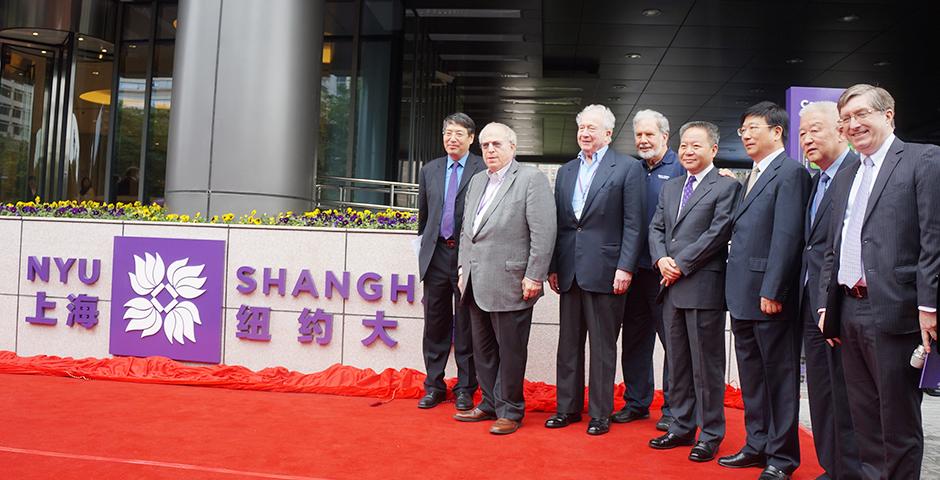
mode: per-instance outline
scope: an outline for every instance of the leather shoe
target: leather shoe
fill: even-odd
[[[521,422],[520,422],[505,418],[498,418],[490,428],[490,433],[496,435],[505,435],[513,433],[521,427]]]
[[[766,457],[762,454],[747,454],[742,451],[732,455],[719,458],[717,463],[723,467],[734,468],[761,467],[766,466]]]
[[[473,395],[468,392],[460,392],[456,394],[455,404],[455,408],[459,411],[467,411],[473,409],[474,407]]]
[[[496,419],[496,414],[485,412],[478,408],[473,408],[472,410],[464,412],[459,412],[454,415],[455,420],[463,422],[477,422]]]
[[[441,403],[445,398],[446,396],[444,392],[434,391],[430,391],[432,392],[427,392],[425,396],[420,399],[418,404],[418,408],[425,409],[429,409],[434,407]]]
[[[760,476],[758,480],[788,480],[792,477],[782,470],[772,465],[768,465],[763,471]]]
[[[665,432],[669,431],[669,428],[675,420],[675,417],[663,415],[658,421],[656,425],[657,430]]]
[[[610,420],[607,418],[592,418],[589,423],[587,430],[587,434],[592,435],[602,435],[608,433],[610,429]]]
[[[572,423],[576,423],[581,421],[582,417],[580,413],[570,414],[557,413],[545,421],[545,428],[560,428],[565,427]]]
[[[624,408],[612,415],[610,419],[615,423],[628,423],[637,420],[649,418],[649,412],[644,413],[628,410]]]
[[[681,446],[689,446],[694,444],[694,438],[681,436],[671,433],[667,433],[659,437],[653,439],[649,441],[649,446],[652,448],[662,450],[672,449]]]
[[[689,460],[696,462],[706,462],[715,458],[718,448],[718,444],[714,442],[698,441],[693,447],[689,455]]]

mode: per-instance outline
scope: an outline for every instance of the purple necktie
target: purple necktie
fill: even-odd
[[[452,238],[454,231],[454,216],[455,204],[458,187],[458,172],[459,162],[453,162],[451,166],[452,170],[449,179],[445,195],[444,208],[440,229],[440,236],[445,239]]]
[[[681,199],[679,210],[680,215],[687,202],[693,194],[693,185],[696,180],[696,176],[690,175],[684,187]]]

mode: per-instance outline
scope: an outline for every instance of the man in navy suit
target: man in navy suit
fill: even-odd
[[[760,480],[787,479],[799,465],[798,427],[800,334],[799,323],[799,270],[802,247],[804,215],[811,184],[810,176],[802,166],[784,153],[788,115],[783,108],[771,102],[761,102],[747,109],[741,117],[742,126],[738,131],[748,155],[754,162],[743,197],[735,211],[726,278],[726,302],[731,315],[736,357],[745,409],[746,444],[737,454],[720,458],[718,464],[730,468],[764,466]]]
[[[444,380],[444,372],[453,343],[458,381],[454,388],[456,410],[465,411],[473,408],[473,396],[478,386],[473,356],[468,306],[460,304],[457,283],[457,257],[467,184],[472,176],[485,168],[482,158],[468,151],[474,139],[475,125],[470,117],[462,113],[455,113],[444,119],[442,132],[444,148],[447,154],[424,165],[419,174],[419,234],[421,238],[419,268],[424,290],[425,327],[422,346],[426,369],[425,396],[419,401],[418,408],[433,408],[445,399],[447,390]]]
[[[648,418],[654,392],[653,356],[657,332],[664,349],[668,353],[663,327],[663,306],[656,300],[660,290],[661,275],[652,263],[647,237],[644,235],[637,266],[631,286],[627,294],[621,339],[622,353],[621,357],[624,386],[624,407],[612,416],[611,420],[616,423],[627,423],[635,420]],[[653,218],[662,187],[669,180],[686,174],[675,152],[668,148],[670,129],[668,120],[661,113],[651,110],[639,110],[633,118],[634,139],[638,155],[643,161],[646,185],[646,208],[644,225],[649,225]],[[661,416],[656,425],[657,430],[666,431],[673,420],[670,408],[670,387],[668,362],[664,363],[662,383],[663,397]]]
[[[556,177],[555,196],[558,232],[548,279],[551,288],[560,294],[559,342],[557,354],[557,413],[545,422],[547,428],[560,428],[581,420],[584,400],[584,346],[586,335],[590,338],[589,435],[608,433],[613,403],[613,392],[617,355],[617,340],[627,291],[630,285],[645,232],[645,185],[642,168],[636,159],[616,152],[609,147],[615,122],[613,112],[601,105],[589,105],[577,116],[579,155],[559,169]]]
[[[840,342],[847,392],[864,478],[920,478],[923,453],[923,438],[919,371],[909,366],[910,354],[919,343],[928,348],[936,336],[936,318],[940,249],[940,147],[904,142],[894,137],[894,99],[885,89],[860,83],[845,90],[838,101],[841,131],[860,153],[860,163],[840,170],[832,192],[832,216],[824,262],[820,276],[820,328],[833,344]]]
[[[838,123],[838,110],[835,102],[819,101],[807,105],[800,112],[799,140],[805,156],[821,170],[815,175],[804,225],[804,248],[800,278],[800,309],[802,321],[806,376],[814,443],[819,463],[830,479],[849,479],[860,478],[860,467],[854,429],[848,405],[840,349],[829,347],[818,328],[819,276],[828,237],[832,201],[831,188],[841,168],[856,168],[859,161],[858,155],[850,150],[846,138],[840,134]]]
[[[661,299],[668,347],[666,351],[671,374],[672,407],[675,418],[666,434],[651,440],[648,445],[656,449],[668,449],[695,444],[688,457],[691,461],[704,462],[713,459],[725,434],[724,404],[725,380],[725,301],[724,294],[727,245],[731,235],[731,221],[742,187],[736,179],[719,175],[712,163],[718,151],[719,129],[709,122],[689,122],[680,129],[679,158],[689,174],[669,181],[663,188],[649,234],[650,251],[663,275]],[[700,431],[696,442],[696,430]]]

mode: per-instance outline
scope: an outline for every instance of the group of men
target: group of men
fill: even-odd
[[[910,354],[920,343],[929,349],[936,338],[937,290],[940,266],[940,147],[903,142],[894,136],[894,100],[886,90],[861,83],[845,90],[838,102],[809,103],[800,113],[799,138],[814,175],[783,151],[788,132],[788,112],[772,102],[760,102],[743,112],[738,133],[753,166],[744,183],[714,166],[720,132],[712,122],[692,121],[680,127],[678,154],[669,149],[669,122],[651,109],[638,112],[632,121],[639,161],[610,148],[615,122],[613,112],[601,105],[589,105],[577,116],[579,155],[558,169],[553,193],[544,174],[515,160],[516,135],[508,126],[491,122],[478,133],[483,158],[468,153],[477,131],[472,120],[459,112],[443,120],[445,156],[427,164],[420,173],[420,271],[424,284],[426,393],[417,406],[431,409],[446,398],[444,369],[453,343],[458,371],[455,420],[467,422],[495,420],[489,432],[508,435],[520,428],[525,411],[523,387],[532,310],[546,280],[560,298],[556,412],[544,424],[559,429],[583,420],[585,377],[585,340],[589,340],[588,435],[607,434],[611,424],[648,418],[653,395],[652,355],[657,332],[666,353],[663,414],[655,426],[666,432],[648,442],[654,450],[690,446],[689,460],[699,462],[714,460],[724,436],[725,332],[729,312],[745,413],[746,442],[739,452],[717,459],[728,468],[762,467],[759,479],[788,479],[801,462],[798,441],[800,355],[804,351],[815,447],[826,478],[919,478],[923,449],[918,371],[909,365]],[[612,415],[618,337],[621,341],[625,407]],[[483,401],[474,406],[473,395],[479,383]]]

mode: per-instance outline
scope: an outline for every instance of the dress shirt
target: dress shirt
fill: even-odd
[[[593,154],[589,163],[583,151],[579,152],[578,157],[580,159],[578,175],[572,197],[572,207],[575,214],[576,218],[580,219],[585,202],[599,164],[610,147],[606,145]]]
[[[450,177],[454,168],[454,160],[449,156],[447,156],[447,161],[445,170],[444,189],[444,194],[442,198],[442,203],[446,201],[448,189],[449,187]],[[469,150],[457,162],[457,185],[459,186],[462,179],[463,172],[464,172],[467,160],[469,156]]]
[[[512,160],[498,171],[494,172],[487,170],[486,173],[488,180],[479,205],[477,208],[473,224],[473,234],[477,233],[480,223],[483,217],[490,208],[493,199],[501,186],[510,166],[512,163]]]
[[[693,192],[697,189],[702,182],[705,177],[710,171],[714,169],[714,165],[711,164],[697,174],[693,175],[696,179],[694,183],[693,181],[692,188]],[[687,205],[683,206],[681,203],[682,192],[680,192],[680,208],[677,214],[677,218],[681,214],[683,209],[687,207]],[[688,182],[688,173],[686,177],[686,182]]]

